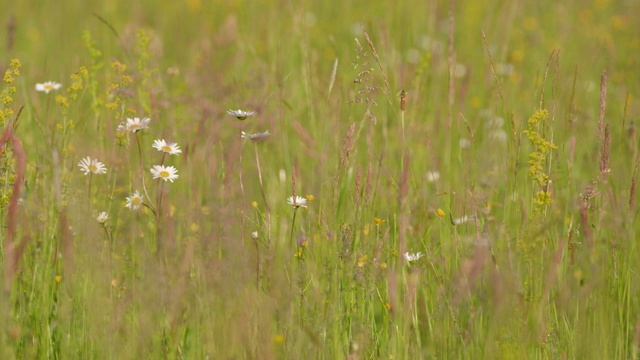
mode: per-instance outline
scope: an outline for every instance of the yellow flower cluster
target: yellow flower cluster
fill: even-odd
[[[114,61],[111,66],[114,71],[119,75],[118,81],[113,83],[108,86],[107,94],[113,100],[106,104],[106,108],[112,110],[117,109],[123,103],[123,96],[126,92],[127,88],[133,83],[133,78],[125,73],[127,68],[126,65],[118,61]],[[120,109],[116,114],[116,118],[122,118],[127,116],[128,114],[125,109]]]
[[[0,129],[4,128],[8,120],[14,115],[14,111],[12,107],[13,101],[13,96],[17,90],[13,84],[16,76],[20,75],[21,62],[14,58],[5,72],[3,79],[5,85],[0,94]],[[13,193],[12,186],[16,179],[14,170],[15,162],[11,149],[5,147],[0,152],[0,207],[4,207],[9,201]]]
[[[529,118],[527,123],[528,127],[524,132],[527,137],[534,147],[534,151],[529,155],[529,176],[539,188],[534,199],[536,210],[543,211],[545,206],[551,204],[552,200],[548,187],[549,175],[545,170],[547,163],[547,159],[551,151],[558,148],[553,143],[545,139],[538,131],[539,125],[547,119],[549,115],[547,110],[539,109]]]
[[[72,99],[78,99],[78,93],[84,88],[83,83],[84,85],[84,79],[87,79],[89,75],[86,67],[81,66],[78,72],[71,75],[70,77],[72,82],[70,86],[67,88],[67,92]]]
[[[9,66],[5,72],[3,80],[6,85],[0,94],[0,98],[2,105],[0,109],[0,127],[4,128],[7,119],[11,117],[14,113],[13,109],[10,107],[13,102],[13,96],[16,92],[16,88],[13,84],[15,80],[15,77],[20,75],[20,71],[21,65],[20,61],[16,59],[12,59]]]

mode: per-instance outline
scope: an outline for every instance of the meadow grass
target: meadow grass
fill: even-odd
[[[111,0],[89,5],[82,1],[10,4],[3,13],[2,75],[0,197],[3,292],[0,298],[0,359],[135,359],[144,358],[213,359],[418,359],[422,358],[515,359],[529,358],[638,359],[640,342],[640,258],[637,193],[640,39],[637,1],[539,2],[354,2],[188,1],[132,2]],[[63,84],[58,90],[35,91],[45,80]],[[231,108],[256,112],[242,120],[226,112]]]

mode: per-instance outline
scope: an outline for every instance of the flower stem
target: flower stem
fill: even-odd
[[[298,207],[294,207],[294,211],[291,228],[290,237],[290,245],[294,250],[295,251],[294,256],[291,257],[291,261],[290,276],[289,275],[290,281],[290,291],[293,295],[293,287],[294,277],[293,270],[295,255],[297,252],[297,247],[293,246],[294,242],[293,241],[293,234],[295,226],[296,215],[297,213]]]
[[[242,215],[241,234],[242,244],[244,248],[245,242],[244,238],[245,230],[245,217],[246,199],[243,182],[242,170],[243,166],[242,155],[243,151],[242,150],[242,142],[240,138],[240,156],[239,154],[240,159],[239,176],[240,187],[242,198],[242,207],[241,211]],[[258,256],[259,258],[259,253]]]
[[[257,142],[253,141],[254,145],[254,149],[257,167],[260,187],[263,200],[265,204],[267,218],[267,222],[269,238],[270,240],[270,208],[267,202],[262,179],[260,163],[258,153],[257,146]],[[294,215],[295,217],[295,212]]]
[[[109,272],[111,277],[113,277],[113,269],[112,262],[113,252],[113,248],[112,239],[107,228],[106,224],[103,223],[102,226],[105,232],[107,239],[109,251],[108,257],[109,255]]]
[[[142,155],[141,144],[138,132],[135,132],[135,135],[139,152],[139,165],[141,176],[142,184],[144,192],[147,197],[147,199],[152,199],[149,195],[147,190],[145,181],[144,172],[143,162]]]
[[[164,184],[163,180],[160,185],[160,188],[157,195],[157,201],[156,210],[157,208],[156,217],[156,244],[158,253],[162,256],[164,262],[164,257],[162,254],[163,249],[162,245],[161,230],[161,225],[163,213],[162,208],[162,199]]]
[[[88,191],[87,189],[88,195],[88,200],[90,207],[91,205],[91,191],[92,177],[93,173],[90,173],[90,178],[88,186]]]
[[[294,211],[292,223],[290,235],[290,245],[293,246],[293,234],[295,226],[295,223],[297,211],[298,208],[296,207],[295,206]]]

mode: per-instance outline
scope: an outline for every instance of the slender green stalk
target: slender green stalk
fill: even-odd
[[[269,205],[265,194],[262,175],[260,163],[257,146],[257,142],[253,140],[254,147],[254,151],[255,155],[259,181],[262,197],[265,205],[267,221],[267,232],[269,241],[270,243],[271,229],[271,214]]]
[[[147,199],[152,199],[149,195],[147,189],[145,179],[142,151],[141,147],[141,143],[139,135],[139,131],[136,131],[135,134],[139,155],[139,166],[141,179],[144,192]]]

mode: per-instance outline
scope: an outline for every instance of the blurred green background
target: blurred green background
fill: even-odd
[[[22,63],[13,100],[3,105],[21,111],[19,121],[9,120],[26,149],[27,165],[16,239],[26,246],[14,274],[3,228],[3,267],[7,285],[1,301],[0,358],[154,358],[363,358],[415,359],[420,358],[638,358],[640,315],[635,190],[638,159],[637,121],[640,110],[640,1],[368,1],[24,1],[4,2],[0,16],[0,68],[4,73],[13,58]],[[536,150],[524,134],[528,119],[541,107],[551,114],[535,131],[558,147],[544,161],[551,182],[542,190],[529,177],[529,155]],[[150,148],[154,138],[178,142],[184,153],[165,160],[178,168],[180,179],[162,185],[150,179],[148,169],[162,158]],[[153,197],[161,194],[163,207],[131,213],[123,200],[145,183]],[[16,169],[15,159],[3,153],[3,222],[10,216],[6,204]],[[106,176],[84,177],[76,165],[84,156],[98,157],[110,169]],[[133,116],[152,118],[151,127],[135,134],[117,134],[116,125]],[[293,192],[312,199],[308,209],[293,210],[285,201]],[[49,80],[63,83],[63,90],[49,94],[35,92],[34,85]],[[272,134],[263,144],[240,139],[240,131],[255,133],[267,130]],[[238,108],[256,111],[256,116],[240,122],[225,113]],[[598,126],[603,101],[607,104],[603,124],[609,126],[609,148]],[[72,74],[83,77],[78,99],[71,99]],[[539,190],[550,194],[552,202],[541,207],[533,201]],[[423,259],[407,264],[403,252],[425,252]],[[100,211],[109,211],[109,220],[103,228],[93,218]],[[400,93],[406,91],[406,110],[400,109]],[[610,174],[601,167],[605,147]],[[56,96],[67,96],[70,104],[66,109]]]

